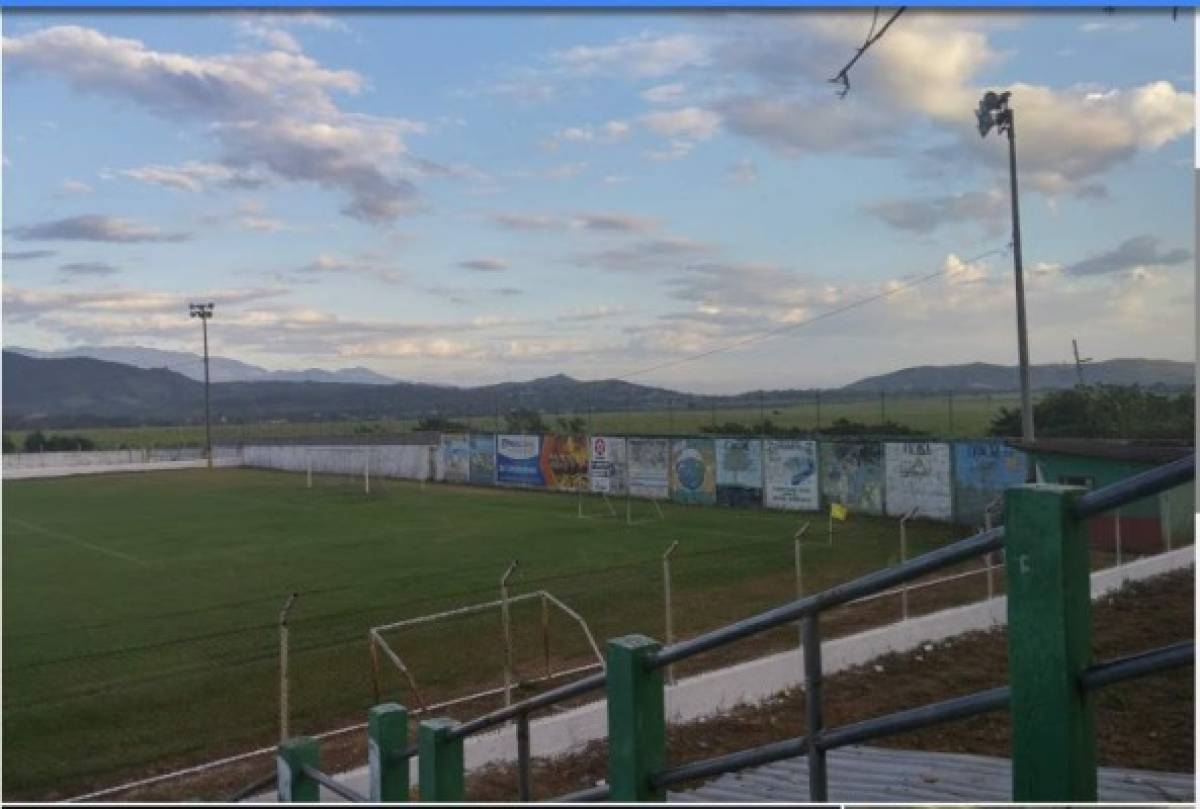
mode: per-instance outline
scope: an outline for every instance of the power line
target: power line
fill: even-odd
[[[614,377],[623,380],[701,359],[768,340],[780,335],[850,311],[876,301],[888,298],[939,278],[952,276],[965,270],[972,264],[994,255],[1003,254],[1012,248],[1010,243],[1003,247],[994,248],[966,259],[961,267],[949,270],[938,270],[919,277],[909,282],[895,286],[878,293],[858,299],[840,307],[834,308],[797,322],[785,324],[745,338],[695,354],[658,363]]]
[[[831,83],[843,85],[837,92],[838,98],[845,98],[850,89],[849,71],[871,46],[875,44],[906,9],[906,7],[901,5],[876,33],[875,29],[879,14],[879,7],[875,7],[870,30],[862,46],[858,48],[855,54],[845,66],[829,80]]]

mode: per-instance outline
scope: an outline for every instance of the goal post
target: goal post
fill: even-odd
[[[577,515],[579,519],[599,519],[618,518],[619,516],[607,492],[596,492],[588,493],[581,489],[577,493]],[[599,506],[598,510],[592,508],[598,500]]]

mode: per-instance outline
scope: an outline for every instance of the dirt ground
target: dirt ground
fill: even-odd
[[[827,728],[1004,684],[1007,676],[1006,635],[1001,631],[965,635],[910,654],[890,656],[826,679],[824,698]],[[1192,667],[1102,690],[1097,697],[1097,725],[1101,764],[1179,772],[1194,770],[1193,671]],[[1095,604],[1094,656],[1102,660],[1194,637],[1194,573],[1190,570],[1131,585],[1116,596]],[[794,691],[763,705],[739,708],[729,715],[668,728],[668,760],[673,766],[804,734],[803,693]],[[1002,712],[872,742],[877,745],[937,751],[1009,755],[1008,715]],[[221,799],[274,769],[271,753],[203,774],[125,793],[121,801]],[[604,743],[594,743],[575,755],[533,762],[534,798],[545,799],[594,785],[605,776],[607,751]],[[824,637],[838,637],[898,619],[900,598],[890,596],[831,612],[822,625]],[[784,628],[681,666],[677,673],[682,675],[795,646],[795,628]],[[920,615],[983,597],[981,575],[909,593],[910,615]],[[516,798],[516,776],[511,764],[482,769],[468,779],[467,794],[470,800],[502,801]],[[365,732],[357,731],[323,741],[321,750],[322,768],[333,773],[365,763]],[[495,709],[495,698],[457,706],[445,713],[464,719]],[[1003,593],[1003,574],[996,572],[995,593]]]

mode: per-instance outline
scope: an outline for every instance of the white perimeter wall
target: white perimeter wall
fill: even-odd
[[[352,445],[330,446],[280,445],[250,445],[242,448],[242,462],[244,466],[305,473],[310,467],[314,473],[362,475],[369,465],[370,475],[418,480],[431,479],[437,447],[432,445]]]

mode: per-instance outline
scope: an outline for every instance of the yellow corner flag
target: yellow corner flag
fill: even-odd
[[[830,514],[831,518],[841,521],[845,521],[849,515],[848,509],[843,505],[839,503],[833,503],[830,507]]]

